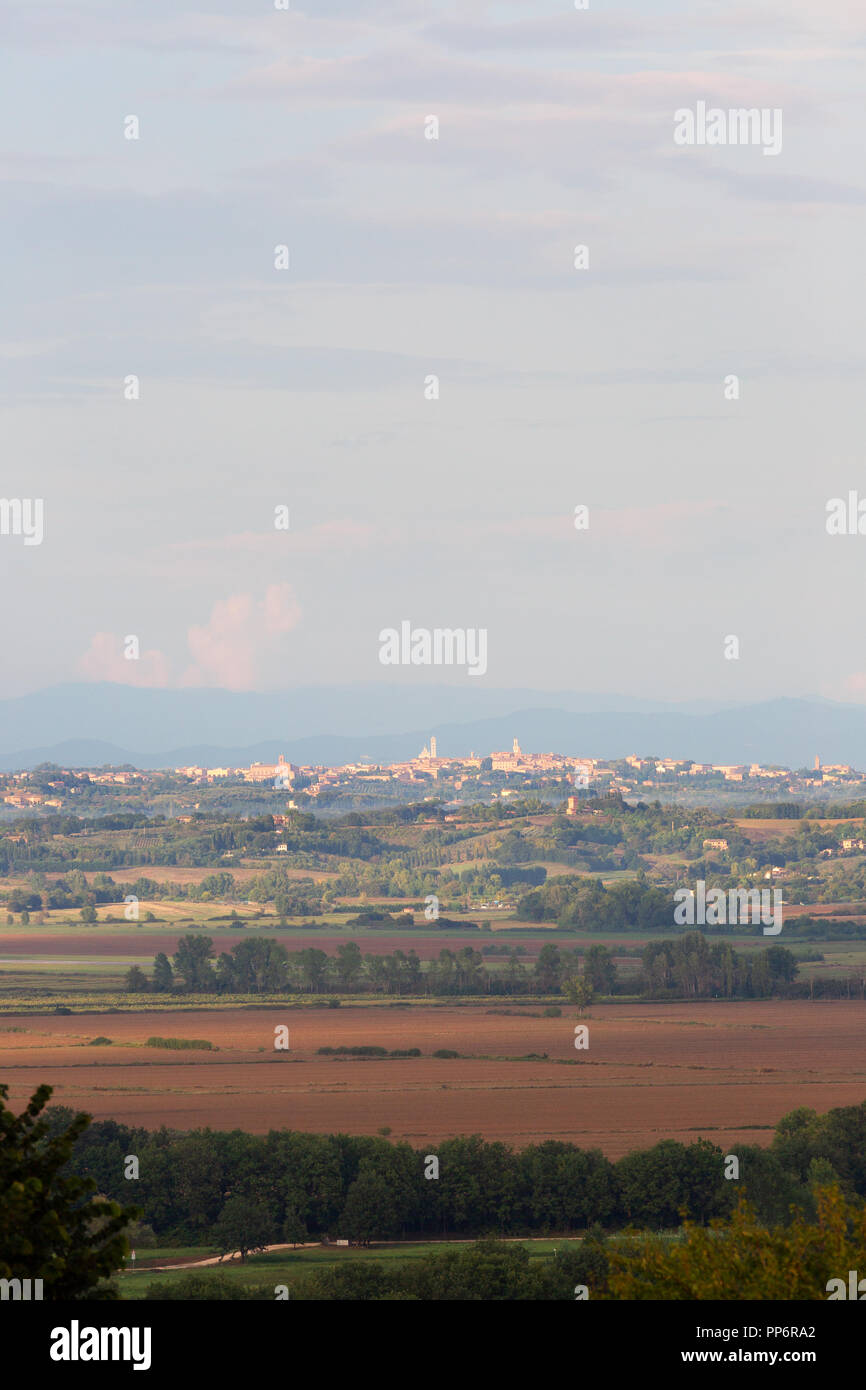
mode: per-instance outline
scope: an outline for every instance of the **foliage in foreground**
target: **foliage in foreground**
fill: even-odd
[[[638,1243],[611,1252],[608,1297],[617,1300],[827,1300],[829,1280],[840,1279],[847,1283],[849,1270],[866,1270],[866,1208],[860,1203],[847,1202],[838,1184],[817,1188],[817,1218],[811,1223],[798,1210],[787,1227],[762,1227],[746,1199],[742,1198],[729,1222],[715,1221],[705,1228],[687,1221],[683,1241],[669,1244],[644,1237]]]
[[[91,1122],[89,1114],[77,1114],[60,1130],[39,1118],[52,1092],[45,1084],[37,1089],[24,1111],[17,1116],[5,1105],[9,1087],[0,1084],[0,1279],[42,1279],[44,1297],[52,1299],[117,1298],[117,1290],[100,1284],[120,1266],[129,1249],[124,1230],[140,1213],[136,1207],[123,1207],[114,1201],[90,1200],[96,1186],[92,1179],[62,1172],[70,1160],[75,1144]]]

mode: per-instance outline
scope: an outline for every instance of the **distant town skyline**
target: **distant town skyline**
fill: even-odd
[[[123,788],[132,796],[166,795],[165,778],[173,779],[173,793],[183,797],[183,788],[225,788],[228,795],[247,785],[265,800],[286,797],[285,812],[324,807],[343,795],[392,804],[395,794],[399,800],[438,799],[451,809],[471,801],[504,800],[536,795],[546,802],[564,802],[567,816],[578,814],[587,797],[637,798],[676,794],[693,782],[695,792],[717,795],[728,788],[751,790],[759,801],[774,796],[813,796],[822,791],[855,797],[866,789],[866,773],[848,764],[825,765],[816,754],[812,769],[746,764],[703,763],[680,757],[661,758],[635,754],[615,759],[523,751],[516,736],[510,748],[466,755],[438,754],[434,735],[415,757],[395,762],[362,761],[336,765],[296,764],[281,753],[275,762],[254,762],[247,766],[185,765],[149,769],[122,767],[83,768],[51,767],[0,774],[0,805],[8,811],[75,812],[83,796],[96,788]],[[186,809],[198,810],[201,803],[180,801]],[[727,849],[727,842],[708,840],[705,844]],[[283,813],[275,818],[285,825]]]

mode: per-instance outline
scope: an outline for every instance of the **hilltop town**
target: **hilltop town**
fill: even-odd
[[[71,770],[47,764],[33,770],[0,774],[0,817],[27,811],[52,814],[100,806],[117,810],[168,798],[167,813],[226,804],[257,807],[288,792],[288,809],[344,810],[433,797],[455,807],[474,802],[537,794],[543,801],[566,802],[572,814],[582,797],[611,796],[629,800],[663,799],[693,804],[697,793],[732,803],[795,796],[808,799],[863,793],[866,774],[847,764],[824,765],[816,755],[812,769],[756,764],[710,764],[685,758],[630,755],[618,760],[524,751],[515,737],[510,749],[460,756],[441,754],[434,735],[414,759],[386,764],[364,761],[335,766],[293,764],[280,754],[274,763],[255,762],[248,766],[185,766],[147,771],[129,766]]]

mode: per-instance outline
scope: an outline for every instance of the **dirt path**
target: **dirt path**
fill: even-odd
[[[209,1266],[219,1265],[240,1259],[240,1252],[236,1251],[229,1255],[211,1257],[169,1265],[128,1266],[124,1272],[128,1273],[194,1269]],[[436,1242],[401,1241],[375,1241],[374,1246],[398,1247],[402,1245],[412,1246],[419,1244],[440,1244],[445,1245],[474,1244],[477,1238],[470,1237]],[[257,1254],[286,1249],[292,1250],[323,1247],[322,1241],[297,1244],[289,1243],[272,1244],[254,1253]],[[548,1236],[537,1237],[500,1237],[501,1241],[527,1243],[535,1241],[549,1241],[555,1238]],[[563,1240],[572,1240],[581,1239],[580,1235],[559,1236]]]
[[[170,1270],[180,1270],[193,1269],[221,1264],[240,1259],[240,1250],[227,1255],[208,1257],[204,1259],[184,1262],[177,1264],[154,1266],[128,1266],[125,1272],[152,1272]],[[297,1245],[290,1243],[281,1243],[269,1245],[254,1253],[258,1254],[285,1249],[300,1249],[318,1247],[322,1242],[311,1242]]]

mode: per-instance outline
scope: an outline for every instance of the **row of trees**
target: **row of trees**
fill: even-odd
[[[741,1199],[730,1219],[716,1219],[709,1228],[689,1222],[679,1242],[650,1236],[615,1245],[594,1228],[576,1249],[560,1249],[548,1261],[534,1261],[525,1245],[487,1239],[466,1248],[432,1252],[406,1265],[350,1260],[293,1282],[290,1297],[304,1301],[574,1301],[575,1297],[620,1301],[702,1301],[709,1300],[818,1301],[849,1296],[847,1272],[866,1266],[866,1206],[846,1201],[838,1186],[832,1184],[816,1188],[817,1213],[812,1220],[800,1212],[786,1225],[762,1222],[749,1202]],[[152,1286],[146,1299],[216,1300],[247,1299],[273,1301],[274,1285],[242,1285],[225,1274],[189,1274],[171,1286]]]
[[[576,1003],[589,1002],[593,996],[627,992],[655,998],[764,997],[788,993],[797,973],[797,961],[788,949],[774,945],[760,952],[739,953],[725,943],[710,944],[700,932],[689,932],[678,938],[649,943],[643,951],[641,974],[620,979],[613,954],[604,945],[594,944],[582,952],[565,950],[552,943],[544,944],[531,964],[523,959],[524,949],[504,947],[496,956],[501,965],[488,970],[485,953],[468,946],[456,951],[442,949],[434,961],[422,962],[415,950],[364,954],[355,940],[339,944],[334,955],[313,946],[292,953],[276,940],[264,938],[245,939],[216,957],[211,938],[193,934],[182,937],[172,960],[158,952],[149,978],[139,966],[132,966],[125,977],[129,992],[221,994],[362,993],[426,996],[451,995],[566,995]],[[578,999],[577,982],[587,987]]]
[[[671,893],[653,887],[642,879],[622,881],[607,887],[598,879],[589,879],[575,875],[561,875],[548,881],[519,900],[515,915],[521,921],[552,921],[562,928],[599,931],[648,930],[670,927],[674,921],[674,901]]]
[[[329,1236],[362,1242],[416,1234],[481,1235],[579,1231],[598,1223],[610,1230],[631,1225],[653,1229],[678,1227],[684,1214],[700,1224],[731,1214],[739,1194],[745,1192],[762,1221],[789,1222],[792,1206],[813,1218],[817,1186],[837,1181],[851,1201],[866,1196],[866,1104],[829,1111],[824,1117],[804,1108],[782,1118],[769,1150],[742,1144],[730,1145],[740,1165],[737,1180],[726,1178],[727,1152],[703,1139],[686,1145],[670,1140],[612,1161],[597,1150],[583,1150],[562,1141],[547,1141],[516,1152],[503,1143],[462,1136],[420,1149],[378,1138],[272,1131],[264,1136],[203,1130],[182,1134],[163,1129],[155,1133],[107,1121],[94,1124],[76,1140],[70,1166],[73,1173],[93,1178],[106,1199],[134,1199],[160,1241],[197,1242],[221,1227],[227,1249]],[[125,1158],[133,1153],[139,1160],[139,1180],[133,1185],[124,1178]],[[57,1130],[69,1123],[71,1112],[49,1111]]]
[[[313,947],[291,952],[276,940],[263,938],[246,939],[216,957],[210,937],[192,934],[182,937],[171,962],[165,953],[157,953],[150,977],[136,965],[127,972],[126,987],[130,992],[260,994],[364,992],[405,995],[552,994],[561,992],[565,981],[578,971],[580,956],[548,944],[543,946],[530,969],[516,949],[507,953],[503,971],[488,971],[483,953],[469,946],[457,950],[443,949],[434,961],[422,962],[415,950],[396,950],[388,954],[363,953],[355,940],[339,944],[334,955]],[[599,991],[612,979],[615,971],[605,947],[592,947],[587,954],[588,967]]]
[[[701,932],[689,932],[678,938],[648,943],[642,954],[643,992],[655,998],[766,997],[787,992],[785,988],[797,977],[798,963],[790,950],[773,944],[761,952],[738,953],[727,943],[710,944]]]

